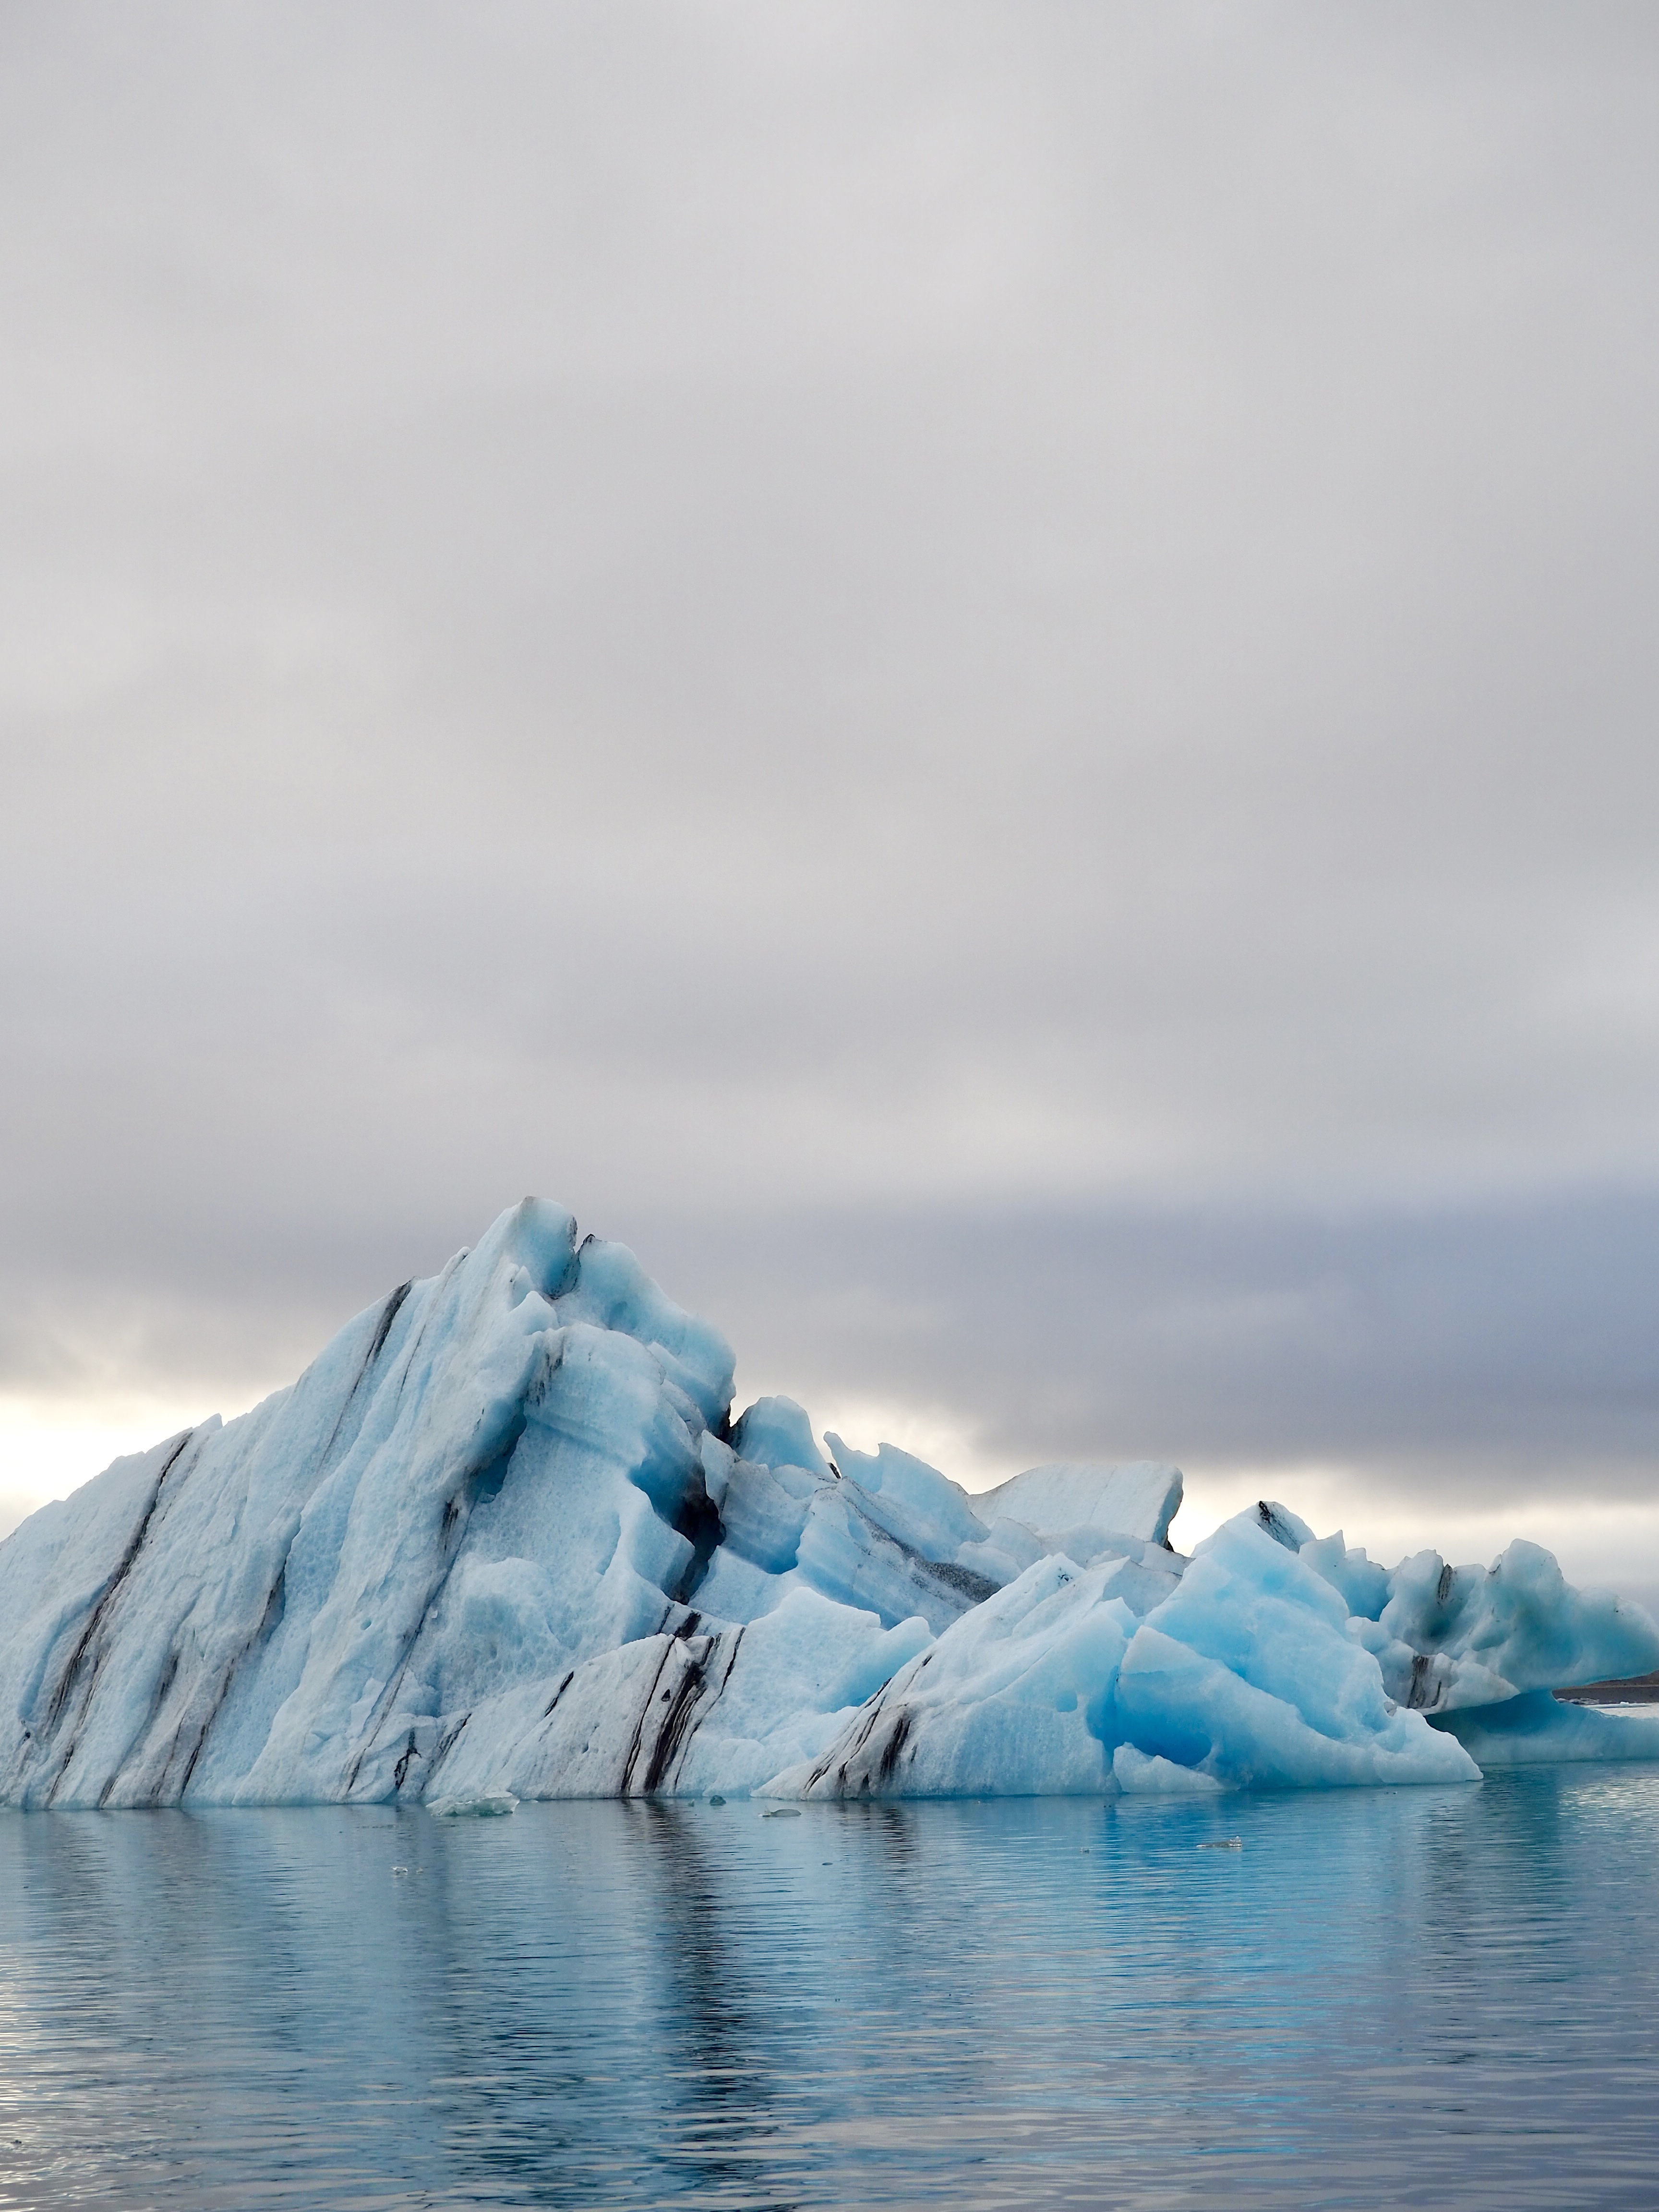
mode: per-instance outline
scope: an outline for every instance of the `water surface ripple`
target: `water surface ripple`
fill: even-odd
[[[754,1803],[527,1805],[509,1820],[444,1822],[388,1809],[0,1815],[0,2204],[252,2208],[963,2206],[1217,2207],[1650,2208],[1658,2203],[1659,1769],[1539,1770],[1461,1789],[1235,1798],[1204,1805],[1067,1801],[808,1808],[799,1819],[766,1820]]]

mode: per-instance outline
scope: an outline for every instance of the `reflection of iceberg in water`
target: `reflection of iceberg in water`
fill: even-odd
[[[1518,1541],[1490,1569],[1453,1567],[1426,1552],[1389,1571],[1265,1502],[1182,1558],[1167,1540],[1182,1478],[1165,1466],[1039,1468],[978,1499],[893,1446],[860,1455],[778,1398],[732,1418],[732,1355],[717,1332],[673,1306],[623,1247],[577,1240],[568,1215],[527,1200],[429,1282],[407,1285],[345,1328],[297,1383],[225,1427],[216,1421],[126,1462],[23,1525],[0,1552],[0,1797],[28,1806],[418,1800],[462,1808],[544,1796],[1147,1794],[1469,1779],[1489,1760],[1659,1756],[1659,1720],[1575,1712],[1543,1694],[1559,1686],[1638,1674],[1659,1663],[1659,1631],[1641,1610],[1606,1593],[1570,1590],[1550,1554]]]
[[[1659,1930],[1630,1904],[1654,1887],[1659,1773],[1583,1765],[1496,1774],[1487,1789],[814,1805],[789,1824],[681,1801],[530,1805],[506,1821],[441,1823],[379,1806],[0,1820],[1,2057],[16,2094],[0,2144],[0,2192],[19,2204],[114,2203],[199,2212],[263,2203],[337,2212],[368,2204],[770,2205],[1624,2205],[1650,2203],[1659,2123],[1645,2069]]]

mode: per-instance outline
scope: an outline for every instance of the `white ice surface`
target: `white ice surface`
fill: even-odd
[[[528,1200],[430,1280],[406,1285],[347,1325],[296,1383],[228,1425],[214,1420],[113,1467],[0,1544],[0,1801],[26,1806],[421,1800],[447,1812],[513,1798],[623,1794],[989,1794],[1443,1781],[1474,1776],[1475,1758],[1655,1756],[1651,1727],[1569,1712],[1528,1692],[1659,1666],[1659,1632],[1638,1607],[1566,1587],[1549,1554],[1517,1542],[1492,1569],[1449,1569],[1431,1553],[1387,1571],[1267,1503],[1226,1525],[1188,1563],[1166,1545],[1181,1477],[1167,1467],[1039,1468],[975,1498],[908,1453],[817,1442],[802,1408],[775,1397],[732,1421],[732,1354],[718,1332],[674,1307],[623,1247],[577,1239],[568,1214]]]
[[[1119,1534],[1164,1544],[1183,1495],[1180,1469],[1158,1462],[1136,1462],[1114,1466],[1058,1462],[1031,1468],[973,1499],[981,1518],[1007,1518],[1044,1531],[1069,1531],[1084,1528]]]

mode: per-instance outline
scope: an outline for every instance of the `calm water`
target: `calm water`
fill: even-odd
[[[1218,1807],[1062,1802],[834,1808],[763,1820],[757,1805],[526,1807],[509,1820],[444,1823],[387,1810],[0,1816],[0,2204],[327,2208],[429,2205],[1339,2207],[1628,2207],[1659,2205],[1659,1769],[1540,1771],[1461,1790],[1237,1799]],[[1196,1848],[1237,1834],[1240,1851]]]

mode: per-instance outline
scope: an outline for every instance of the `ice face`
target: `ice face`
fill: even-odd
[[[1117,1673],[1136,1621],[1129,1607],[1112,1592],[1112,1567],[1080,1570],[1062,1556],[1036,1562],[1011,1585],[976,1607],[924,1650],[844,1723],[813,1759],[778,1775],[769,1795],[834,1797],[884,1795],[956,1796],[1091,1793],[1107,1786],[1110,1718]]]
[[[0,1800],[21,1806],[422,1800],[453,1812],[539,1796],[657,1793],[791,1796],[1130,1791],[1463,1779],[1486,1758],[1655,1755],[1650,1727],[1564,1712],[1542,1690],[1659,1665],[1659,1631],[1610,1594],[1569,1590],[1549,1554],[1518,1542],[1491,1569],[1451,1569],[1429,1553],[1387,1571],[1265,1500],[1185,1559],[1167,1547],[1182,1479],[1169,1467],[1040,1467],[979,1498],[890,1443],[870,1454],[814,1433],[802,1407],[772,1397],[732,1419],[732,1353],[717,1331],[675,1307],[623,1247],[584,1240],[562,1210],[528,1200],[429,1281],[406,1284],[347,1325],[295,1384],[226,1426],[214,1420],[112,1468],[0,1544]]]
[[[1116,1702],[1125,1738],[1138,1750],[1211,1775],[1224,1784],[1273,1787],[1446,1781],[1474,1778],[1477,1769],[1455,1743],[1388,1697],[1374,1658],[1349,1635],[1346,1605],[1328,1583],[1277,1538],[1257,1510],[1235,1517],[1200,1547],[1176,1589],[1140,1625],[1121,1668]]]

